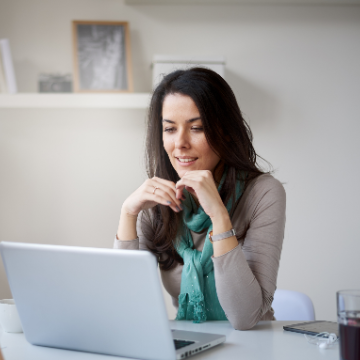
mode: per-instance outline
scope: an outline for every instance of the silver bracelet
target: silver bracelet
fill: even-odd
[[[209,236],[209,238],[210,242],[219,241],[236,235],[236,231],[233,229],[230,230],[216,235],[212,235],[213,233],[213,231],[210,231]]]

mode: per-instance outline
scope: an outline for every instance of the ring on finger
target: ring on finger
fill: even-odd
[[[160,187],[154,186],[154,187],[153,194],[155,194],[155,191]]]

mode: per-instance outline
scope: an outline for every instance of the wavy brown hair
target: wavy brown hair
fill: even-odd
[[[186,70],[178,70],[166,75],[154,91],[151,100],[148,117],[146,148],[146,155],[147,173],[149,178],[156,176],[176,183],[180,178],[173,167],[163,146],[162,112],[163,102],[167,94],[181,94],[191,97],[199,111],[205,136],[211,148],[221,159],[220,163],[227,168],[226,176],[220,192],[221,199],[225,205],[231,198],[235,201],[235,192],[236,182],[239,178],[243,182],[245,187],[251,180],[264,173],[257,165],[257,155],[252,144],[252,133],[241,112],[232,89],[222,77],[209,69],[196,67]],[[173,242],[177,235],[182,221],[182,213],[175,213],[171,208],[158,204],[144,214],[151,222],[153,231],[149,244],[149,250],[159,258],[159,262],[161,270],[169,270],[177,263],[183,263],[174,246]],[[233,200],[231,213],[237,204]]]

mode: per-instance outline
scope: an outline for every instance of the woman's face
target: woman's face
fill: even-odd
[[[180,94],[169,94],[164,99],[162,111],[163,139],[164,148],[168,155],[172,165],[177,172],[180,178],[188,171],[199,170],[209,170],[213,172],[220,159],[218,155],[212,150],[207,141],[203,130],[202,123],[198,109],[191,97]]]

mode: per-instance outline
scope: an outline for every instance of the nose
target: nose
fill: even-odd
[[[177,135],[175,139],[175,147],[178,149],[184,148],[188,148],[190,147],[189,136],[185,129],[179,129],[177,133]]]

